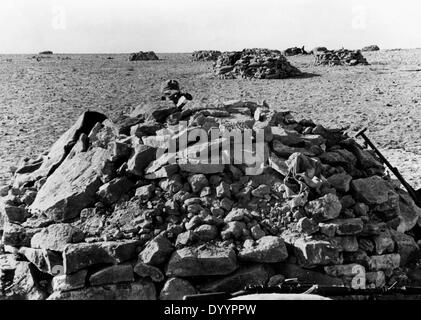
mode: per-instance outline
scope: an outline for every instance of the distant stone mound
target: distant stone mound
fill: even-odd
[[[192,55],[194,61],[216,61],[221,54],[221,52],[220,51],[212,50],[200,50],[198,51],[194,51]]]
[[[316,55],[327,51],[329,50],[325,47],[316,47],[311,50],[311,54]]]
[[[371,45],[369,46],[364,47],[363,46],[362,51],[367,52],[374,51],[378,51],[381,49],[376,45]]]
[[[142,61],[155,60],[159,60],[158,56],[152,51],[147,52],[143,52],[141,51],[137,53],[132,53],[129,57],[129,61]]]
[[[229,52],[225,52],[220,55],[214,66],[215,73],[221,78],[226,79],[246,78],[267,79],[279,79],[297,76],[301,76],[301,71],[289,63],[279,50],[258,49],[244,49],[243,51]]]
[[[282,53],[286,56],[304,55],[308,54],[308,52],[304,49],[304,45],[302,48],[294,47],[288,48]]]
[[[40,54],[38,55],[53,55],[53,52],[51,51],[43,51],[38,53]]]
[[[360,50],[355,51],[345,49],[335,50],[328,51],[315,55],[315,65],[326,65],[330,66],[339,65],[344,65],[353,66],[361,64],[362,65],[367,65],[369,64],[365,58],[362,54]]]

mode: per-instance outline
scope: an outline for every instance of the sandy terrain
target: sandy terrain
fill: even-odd
[[[101,111],[111,116],[124,112],[141,103],[153,103],[159,94],[159,88],[162,81],[171,78],[179,80],[185,90],[192,94],[197,102],[236,99],[259,101],[265,100],[274,108],[294,110],[296,119],[309,118],[328,127],[348,127],[351,133],[367,126],[370,130],[368,134],[401,171],[414,187],[421,188],[421,49],[414,50],[384,51],[364,54],[372,65],[352,67],[314,67],[312,56],[289,57],[290,62],[303,71],[314,75],[305,78],[277,80],[220,80],[215,78],[211,71],[212,62],[192,62],[189,54],[157,54],[164,60],[145,62],[127,62],[128,55],[56,55],[44,58],[40,62],[28,55],[11,56],[5,55],[0,56],[0,180],[8,178],[8,168],[16,163],[21,157],[34,156],[48,149],[51,145],[74,121],[83,111],[89,109]]]

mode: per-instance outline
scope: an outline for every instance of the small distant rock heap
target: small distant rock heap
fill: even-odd
[[[378,51],[381,49],[376,45],[369,45],[371,46],[367,46],[363,48],[362,49],[363,52]]]
[[[53,55],[53,52],[51,51],[43,51],[38,54],[40,55]]]
[[[152,51],[146,52],[142,52],[141,50],[140,52],[131,54],[129,57],[129,61],[142,61],[155,60],[159,60],[158,56]]]
[[[210,50],[199,50],[201,51],[196,51],[192,53],[193,60],[198,61],[216,61],[221,54],[221,52],[220,51]]]
[[[334,50],[321,52],[319,51],[315,56],[315,65],[329,65],[327,66],[344,65],[352,66],[359,65],[368,65],[367,61],[362,54],[360,50],[355,51],[344,49]]]
[[[286,49],[283,53],[286,56],[304,55],[305,55],[309,54],[308,53],[303,46],[302,48],[294,47]]]
[[[214,66],[215,73],[221,78],[226,79],[246,78],[265,79],[279,79],[300,76],[301,72],[295,67],[291,65],[279,50],[260,49],[245,49],[240,52],[224,52],[219,57]]]
[[[179,299],[188,294],[222,291],[234,292],[250,285],[277,285],[287,277],[308,283],[345,285],[355,288],[378,287],[408,284],[407,268],[419,252],[417,240],[410,232],[417,225],[421,212],[406,192],[387,176],[379,160],[340,130],[327,129],[308,120],[295,121],[289,111],[273,111],[264,103],[233,101],[208,105],[183,104],[181,108],[168,99],[153,105],[141,105],[126,119],[113,122],[98,112],[86,112],[52,147],[48,154],[31,161],[22,162],[10,185],[0,188],[1,206],[0,300],[5,299]],[[246,175],[255,163],[207,164],[195,163],[196,151],[219,148],[224,139],[191,142],[189,151],[176,149],[169,153],[163,139],[167,137],[178,146],[183,132],[190,132],[194,129],[231,129],[264,131],[261,173]],[[173,80],[164,84],[165,92],[177,89]],[[179,121],[188,121],[186,126],[173,126]]]

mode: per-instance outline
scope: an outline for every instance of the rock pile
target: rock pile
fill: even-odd
[[[180,299],[185,295],[198,292],[235,291],[249,285],[277,285],[286,278],[297,278],[302,281],[364,288],[406,283],[405,268],[419,252],[418,244],[410,232],[417,224],[421,211],[395,181],[387,177],[380,162],[341,130],[327,129],[308,120],[295,121],[289,111],[273,111],[265,104],[236,101],[200,106],[188,103],[179,108],[170,101],[163,101],[156,106],[140,105],[129,117],[113,122],[100,113],[86,112],[52,147],[48,154],[20,164],[11,185],[0,188],[2,244],[0,256],[0,299]],[[226,164],[197,162],[197,152],[217,148],[219,154],[223,137],[207,141],[191,139],[188,150],[179,148],[183,134],[199,128],[211,133],[213,129],[251,131],[255,142],[260,133],[264,132],[263,151],[240,149],[242,153],[253,153],[262,165],[256,169],[257,160]],[[232,147],[239,143],[228,138]]]
[[[199,50],[201,51],[196,51],[192,53],[193,60],[198,61],[216,61],[221,54],[221,52],[220,51],[210,50]]]
[[[40,54],[38,55],[53,55],[53,52],[51,51],[43,51],[38,53]]]
[[[159,60],[158,56],[152,51],[147,52],[143,52],[141,51],[137,53],[132,53],[129,57],[129,61],[142,61],[155,60]]]
[[[355,51],[344,49],[339,49],[341,50],[336,50],[321,52],[319,50],[318,54],[315,54],[315,64],[318,65],[329,65],[327,66],[344,65],[353,66],[361,64],[364,65],[368,65],[367,61],[361,53],[360,49]]]
[[[311,54],[315,55],[320,54],[329,50],[325,47],[316,47],[312,49]]]
[[[302,48],[295,47],[289,48],[285,50],[284,50],[283,54],[286,56],[304,55],[307,55],[308,53],[303,46]]]
[[[363,52],[372,51],[378,51],[381,49],[376,45],[372,45],[364,47],[362,49]]]
[[[246,78],[267,79],[279,79],[291,77],[300,76],[301,72],[296,67],[292,66],[279,50],[257,49],[245,49],[240,52],[225,52],[220,55],[214,66],[215,73],[221,78],[226,79]]]

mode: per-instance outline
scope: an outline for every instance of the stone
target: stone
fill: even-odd
[[[287,176],[288,174],[288,167],[286,163],[286,160],[279,158],[275,153],[271,152],[268,159],[269,165],[270,167],[276,171],[284,176]]]
[[[369,269],[373,271],[386,270],[392,270],[398,268],[400,265],[400,255],[395,253],[391,253],[393,254],[375,255],[371,256],[369,262]]]
[[[270,194],[271,190],[269,186],[267,185],[260,185],[260,186],[253,190],[251,193],[254,197],[263,198],[268,195]]]
[[[263,265],[259,264],[241,268],[232,274],[227,276],[220,279],[211,281],[200,286],[199,290],[204,293],[211,292],[235,292],[243,290],[247,287],[252,286],[262,286],[266,285],[270,274],[270,270]]]
[[[347,193],[349,191],[350,187],[350,182],[352,181],[352,177],[350,175],[343,173],[338,173],[340,174],[335,174],[331,176],[327,179],[330,184],[338,191],[343,193]]]
[[[294,251],[300,265],[305,266],[327,265],[332,264],[337,264],[341,262],[341,260],[338,248],[334,246],[328,241],[299,238],[293,242]]]
[[[338,250],[345,252],[354,252],[358,251],[359,247],[358,241],[356,237],[354,236],[337,236],[339,237],[335,237],[330,240],[332,244],[338,248]]]
[[[248,210],[246,209],[236,208],[229,212],[227,216],[224,219],[225,222],[229,222],[245,220],[243,219],[248,215]]]
[[[207,242],[214,240],[218,235],[218,230],[216,226],[212,225],[204,224],[195,229],[194,232],[198,239],[202,241]]]
[[[205,175],[203,174],[196,174],[189,177],[188,176],[188,181],[190,185],[192,190],[194,193],[202,191],[201,190],[201,189],[209,185],[209,183]]]
[[[159,185],[164,191],[170,193],[170,194],[174,194],[182,190],[184,186],[181,176],[177,174],[170,176],[169,178],[160,180]],[[183,190],[183,194],[188,197],[192,197],[189,194],[184,191]]]
[[[62,257],[59,253],[44,249],[36,249],[24,247],[19,249],[19,254],[21,254],[39,270],[44,273],[54,275],[57,273],[61,273],[63,268],[63,261]]]
[[[310,219],[306,217],[302,217],[297,223],[297,227],[298,231],[309,235],[313,234],[319,231],[319,225]]]
[[[138,261],[138,262],[134,267],[134,272],[138,275],[143,278],[148,278],[148,277],[154,282],[162,282],[165,278],[163,274],[159,268],[149,265],[146,264],[140,261]]]
[[[354,263],[359,264],[367,268],[369,267],[369,259],[370,259],[366,252],[360,249],[356,250],[358,251],[352,252],[344,252],[344,263],[346,264],[350,264]]]
[[[366,239],[363,238],[359,239],[359,247],[360,249],[368,252],[369,253],[370,253],[374,252],[375,246],[372,240],[370,239]]]
[[[166,237],[159,235],[150,241],[142,251],[139,255],[139,258],[143,263],[153,265],[159,265],[164,263],[168,258],[174,250],[174,249],[170,241]]]
[[[129,59],[129,61],[140,61],[159,60],[158,56],[152,51],[146,52],[141,51],[139,52],[130,54]]]
[[[132,126],[130,130],[130,134],[131,136],[135,136],[139,138],[141,138],[145,136],[152,136],[156,135],[157,131],[161,129],[162,125],[158,123],[154,122],[145,122],[147,123],[142,123]]]
[[[288,255],[286,247],[284,242],[282,238],[273,236],[266,236],[261,238],[257,241],[255,246],[251,247],[246,247],[241,250],[238,255],[238,258],[243,261],[257,262],[262,263],[274,263],[281,262],[287,259]]]
[[[156,300],[156,290],[154,284],[149,280],[141,279],[132,283],[125,283],[102,286],[89,287],[84,289],[62,292],[57,291],[50,295],[46,300],[120,300],[136,300],[140,301],[149,300]]]
[[[360,201],[369,205],[383,204],[389,200],[389,193],[396,194],[395,192],[389,183],[378,176],[374,176],[370,177],[351,181],[351,186],[354,193],[355,198]]]
[[[221,199],[222,198],[228,197],[229,199],[231,196],[230,185],[227,183],[223,181],[216,187],[216,194],[217,198]]]
[[[54,172],[40,189],[34,202],[29,208],[33,211],[42,212],[55,221],[60,222],[65,222],[76,217],[80,214],[81,210],[94,204],[96,192],[103,183],[101,179],[101,173],[105,166],[109,157],[109,151],[99,148],[95,148],[85,152],[77,153],[73,156],[69,155],[61,165]]]
[[[30,243],[32,238],[36,233],[41,231],[41,229],[33,229],[25,228],[17,224],[6,222],[3,227],[3,234],[2,239],[3,245],[9,245],[13,247],[17,247],[18,248],[23,246],[30,247]]]
[[[373,238],[373,239],[375,246],[375,252],[377,255],[381,255],[385,253],[393,253],[395,245],[391,235],[389,231],[383,231],[378,235]]]
[[[8,281],[7,287],[4,287],[2,282],[2,289],[1,300],[45,300],[46,294],[40,287],[36,280],[35,274],[31,268],[31,264],[29,262],[15,261],[10,261],[6,266],[3,260],[0,266],[0,275],[2,279],[6,278]]]
[[[136,191],[135,195],[142,203],[146,203],[147,202],[154,196],[155,186],[151,184],[149,185],[143,186],[136,189]]]
[[[332,194],[326,194],[325,196],[309,202],[304,209],[310,214],[311,214],[314,221],[319,222],[337,218],[340,214],[342,207],[341,203],[336,195]]]
[[[43,249],[55,251],[59,252],[63,252],[67,244],[74,243],[82,242],[84,239],[84,235],[81,230],[69,224],[61,223],[53,224],[43,229],[32,237],[31,242],[31,247],[37,249]]]
[[[354,214],[358,217],[365,216],[367,216],[369,211],[369,207],[366,204],[359,202],[354,205],[353,210]]]
[[[111,241],[107,242],[68,244],[63,253],[64,274],[71,274],[77,271],[88,267],[107,264],[118,264],[127,261],[136,257],[136,250],[139,244],[138,241],[123,241],[119,242],[115,241]]]
[[[365,268],[362,266],[358,264],[349,264],[347,265],[342,265],[326,266],[325,265],[324,270],[329,276],[336,277],[342,277],[346,276],[346,277],[358,275],[361,271],[361,269],[365,275]]]
[[[99,286],[109,284],[115,284],[123,282],[133,282],[134,280],[133,267],[128,264],[123,264],[121,265],[114,265],[103,269],[91,275],[89,279],[89,283],[93,286]]]
[[[145,169],[150,165],[152,161],[156,160],[157,149],[149,146],[139,144],[135,146],[135,150],[133,154],[129,160],[127,164],[127,171],[137,176],[143,176]]]
[[[158,170],[152,173],[145,175],[145,179],[152,180],[166,178],[170,177],[179,171],[179,166],[176,164],[169,164],[171,165],[166,165],[161,168]]]
[[[400,222],[397,231],[402,233],[406,232],[410,230],[420,221],[421,213],[421,208],[416,205],[413,200],[408,193],[402,190],[399,190],[399,216]]]
[[[53,291],[60,291],[62,292],[76,290],[84,288],[87,276],[88,271],[85,269],[86,270],[81,270],[73,274],[69,275],[58,275],[52,278],[52,287]]]
[[[19,207],[11,205],[4,203],[0,198],[0,217],[5,217],[9,222],[16,223],[21,223],[25,222],[29,215],[27,211],[24,207]]]
[[[410,261],[417,256],[417,254],[419,251],[419,247],[414,238],[410,236],[400,232],[394,230],[390,230],[391,236],[395,244],[397,253],[401,256],[401,266],[404,266]]]
[[[207,246],[195,247],[187,247],[174,252],[167,266],[166,275],[170,277],[191,277],[198,276],[225,275],[231,273],[238,268],[236,256],[235,252],[232,249],[220,246],[212,245],[205,245]]]
[[[341,235],[353,235],[361,233],[363,230],[364,225],[362,220],[359,218],[354,218],[350,219],[336,219],[329,222],[331,224],[335,226],[336,228],[336,234]]]
[[[197,237],[193,230],[188,230],[188,231],[180,233],[177,237],[175,245],[176,245],[176,247],[192,245],[190,244],[194,243],[197,239]]]
[[[225,198],[220,201],[220,208],[225,210],[226,211],[230,211],[232,209],[234,202],[232,200],[228,198]]]
[[[259,225],[255,225],[257,226],[254,226],[250,229],[251,233],[252,236],[254,240],[258,240],[265,236],[266,234],[261,228]]]
[[[120,177],[116,178],[100,187],[98,193],[99,197],[107,204],[113,204],[119,200],[122,196],[122,195],[127,193],[131,189],[135,186],[127,177]]]
[[[191,283],[184,279],[176,278],[170,278],[165,284],[160,293],[159,298],[161,300],[183,300],[184,296],[197,294],[195,287]]]
[[[221,237],[223,240],[234,239],[240,239],[243,235],[244,231],[246,228],[246,224],[242,222],[236,221],[231,221],[233,222],[228,222],[223,228],[221,232]]]
[[[325,223],[320,223],[318,224],[320,232],[330,238],[334,237],[335,233],[336,235],[337,226],[336,224],[332,224],[332,223],[327,222]]]

